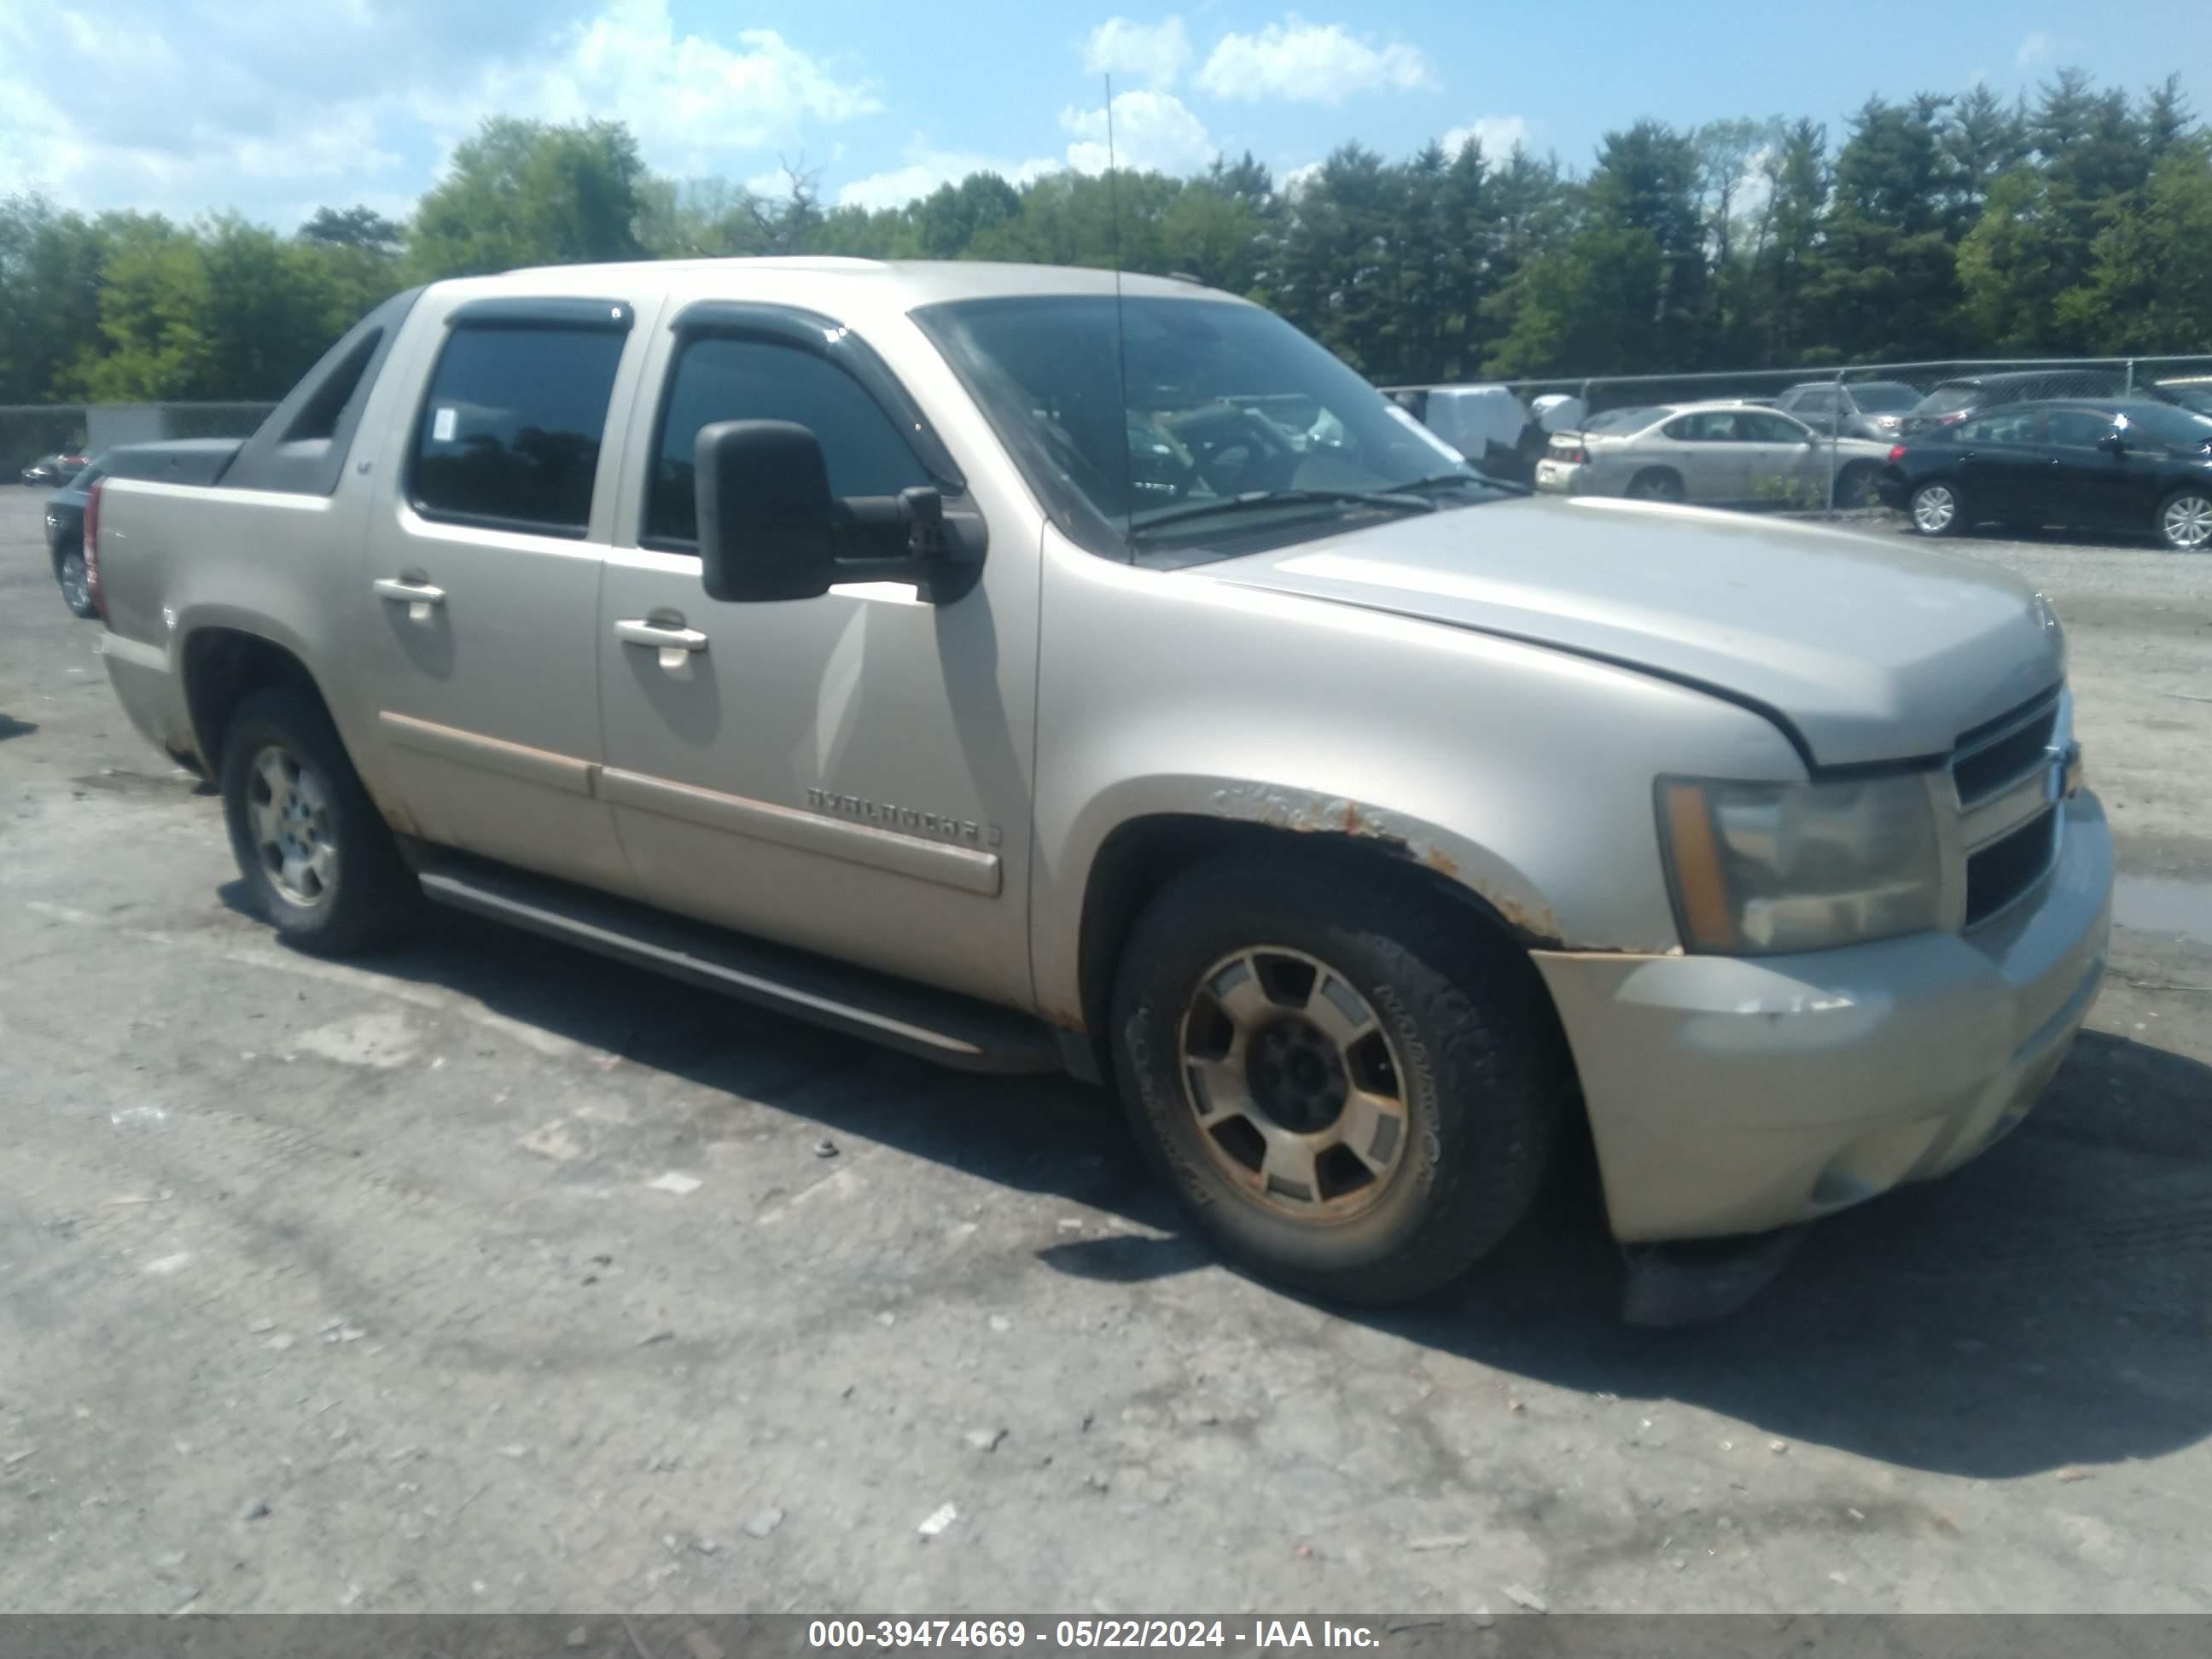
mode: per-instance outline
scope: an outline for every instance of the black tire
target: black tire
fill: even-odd
[[[2175,492],[2160,502],[2154,528],[2162,544],[2171,550],[2197,553],[2212,552],[2212,521],[2206,515],[2212,511],[2212,489],[2189,487]]]
[[[54,559],[55,574],[64,603],[73,614],[81,618],[97,619],[99,610],[91,594],[84,554],[81,544],[64,550]]]
[[[1111,1030],[1118,1091],[1149,1158],[1200,1227],[1229,1255],[1265,1278],[1340,1302],[1379,1305],[1417,1298],[1457,1278],[1518,1224],[1540,1188],[1571,1094],[1571,1068],[1555,1018],[1524,952],[1400,874],[1311,854],[1217,859],[1170,882],[1139,917],[1119,964]],[[1266,1173],[1247,1170],[1235,1179],[1222,1130],[1201,1127],[1184,1057],[1184,1041],[1213,1012],[1201,984],[1226,959],[1245,951],[1304,956],[1366,1005],[1365,1044],[1382,1038],[1403,1117],[1390,1142],[1397,1158],[1354,1212],[1338,1215],[1277,1195]]]
[[[1838,475],[1835,484],[1834,505],[1838,508],[1856,508],[1870,507],[1878,503],[1877,470],[1871,463],[1859,462],[1845,466]]]
[[[287,941],[317,954],[343,956],[386,942],[404,933],[416,919],[421,902],[419,885],[401,860],[390,832],[367,794],[320,701],[304,690],[286,686],[254,691],[240,703],[224,734],[219,782],[234,858],[254,906]],[[313,893],[305,897],[288,893],[285,878],[263,855],[256,815],[267,786],[257,782],[264,757],[272,751],[289,757],[316,781],[312,817],[318,848],[327,843],[333,854]]]
[[[1668,468],[1650,468],[1638,474],[1631,480],[1626,492],[1628,498],[1680,503],[1686,499],[1686,490],[1680,475]]]
[[[1906,514],[1915,532],[1933,538],[1948,538],[1962,534],[1969,523],[1965,494],[1957,483],[1948,477],[1927,480],[1914,487],[1906,499]],[[1939,497],[1950,504],[1948,517],[1941,514]]]

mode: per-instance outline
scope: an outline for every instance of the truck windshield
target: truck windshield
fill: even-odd
[[[1185,564],[1329,533],[1351,516],[1391,514],[1408,503],[1382,499],[1416,489],[1439,509],[1516,493],[1484,479],[1452,449],[1323,349],[1267,310],[1218,299],[1127,297],[1090,295],[971,300],[926,307],[914,313],[973,394],[1057,523],[1083,546],[1115,558]]]

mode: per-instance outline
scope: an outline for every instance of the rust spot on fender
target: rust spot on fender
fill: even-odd
[[[1476,884],[1476,888],[1506,921],[1533,945],[1553,949],[1564,944],[1562,932],[1557,915],[1549,905],[1540,904],[1532,909],[1507,896],[1493,893]]]
[[[1468,877],[1458,860],[1442,846],[1411,840],[1394,828],[1383,811],[1347,798],[1321,796],[1294,790],[1254,785],[1226,787],[1213,793],[1212,804],[1222,815],[1297,833],[1341,836],[1376,843],[1469,889],[1486,901],[1527,945],[1534,948],[1565,948],[1559,919],[1548,903],[1527,904]]]

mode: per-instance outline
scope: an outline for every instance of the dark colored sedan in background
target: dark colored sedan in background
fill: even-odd
[[[1902,416],[1901,433],[1908,438],[1961,422],[1983,410],[2030,401],[2066,398],[2096,400],[2128,397],[2122,372],[2101,367],[2085,368],[2061,366],[2033,370],[1960,375],[1940,381]]]
[[[49,497],[45,512],[45,530],[55,576],[66,605],[79,617],[93,618],[98,614],[90,589],[83,546],[83,524],[86,502],[92,485],[106,474],[106,455],[85,465]]]
[[[1953,536],[1985,521],[2021,531],[2047,524],[2157,535],[2172,550],[2197,552],[2212,550],[2212,418],[2162,401],[2057,399],[1990,409],[1909,439],[1893,449],[1877,486],[1884,502],[1905,510],[1915,530],[1928,536]]]
[[[57,453],[39,458],[23,469],[20,476],[25,486],[48,487],[68,484],[87,466],[88,461],[85,456]]]

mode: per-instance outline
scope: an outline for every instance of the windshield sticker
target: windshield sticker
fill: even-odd
[[[432,435],[434,441],[441,443],[453,442],[457,423],[457,410],[450,405],[435,410],[434,417]]]

